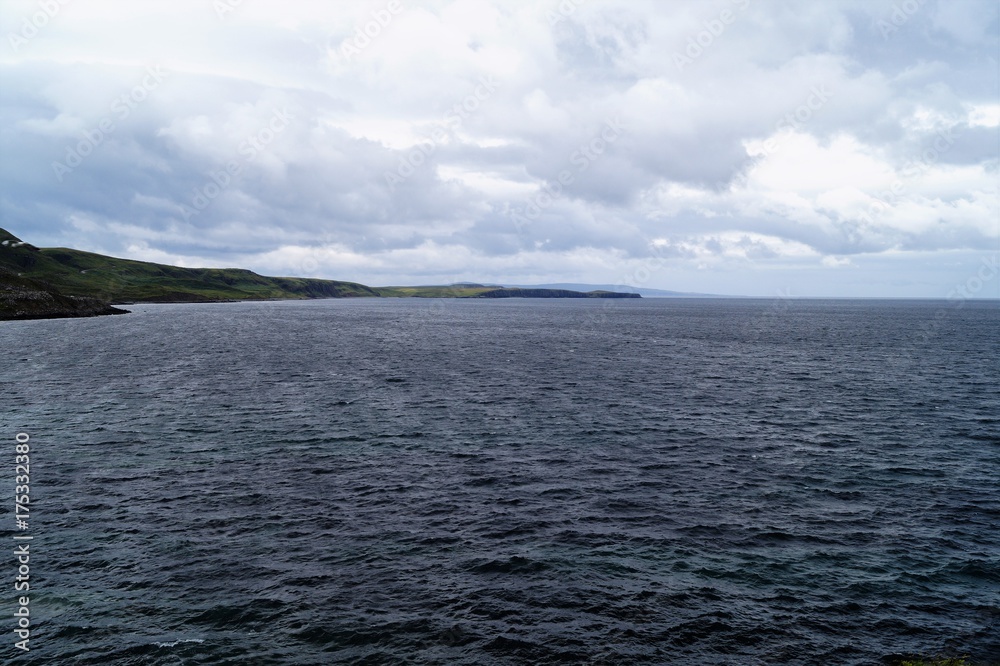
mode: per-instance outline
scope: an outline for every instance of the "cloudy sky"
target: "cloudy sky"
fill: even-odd
[[[174,0],[154,3],[111,0],[3,0],[0,48],[0,226],[39,246],[63,246],[183,266],[239,266],[267,274],[324,277],[381,285],[484,281],[513,284],[553,282],[620,283],[674,290],[769,296],[945,296],[963,284],[977,296],[1000,297],[998,174],[1000,155],[1000,21],[997,0],[358,0],[325,3],[299,0]]]

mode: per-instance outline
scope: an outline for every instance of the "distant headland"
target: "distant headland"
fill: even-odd
[[[151,303],[182,303],[363,297],[482,298],[640,298],[639,294],[606,290],[582,291],[561,289],[509,287],[468,283],[439,286],[393,287],[373,287],[351,282],[310,278],[268,277],[243,269],[186,268],[118,258],[66,248],[38,248],[23,241],[4,229],[0,229],[0,320],[95,316],[128,313],[110,304]]]

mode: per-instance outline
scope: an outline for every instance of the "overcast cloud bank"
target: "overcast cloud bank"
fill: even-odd
[[[2,226],[38,245],[59,245],[184,266],[241,266],[269,274],[327,277],[378,285],[475,281],[523,284],[555,282],[617,283],[674,290],[756,295],[945,296],[977,274],[1000,253],[1000,53],[998,3],[993,0],[846,0],[818,3],[736,0],[686,2],[570,0],[536,3],[493,0],[284,3],[194,0],[162,4],[15,0],[0,15],[2,91]],[[994,276],[974,296],[1000,297],[1000,282]]]

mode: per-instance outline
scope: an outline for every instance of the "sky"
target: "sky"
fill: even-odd
[[[375,286],[482,282],[502,284],[587,283],[764,297],[1000,297],[1000,177],[1000,3],[996,0],[362,0],[356,1],[174,0],[154,3],[111,0],[3,0],[0,27],[0,225],[33,245],[67,247],[187,267],[243,267],[263,274],[352,280]]]

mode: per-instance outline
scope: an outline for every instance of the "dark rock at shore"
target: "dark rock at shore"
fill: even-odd
[[[126,314],[127,310],[117,308],[98,298],[70,296],[61,293],[45,283],[22,277],[14,273],[0,269],[0,320],[17,320],[80,317]]]

